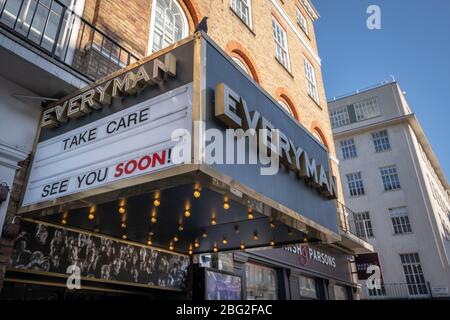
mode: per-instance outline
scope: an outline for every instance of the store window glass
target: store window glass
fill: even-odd
[[[335,285],[334,288],[335,300],[346,300],[348,299],[347,292],[347,288],[343,286],[337,285]]]
[[[307,277],[302,276],[301,275],[299,279],[300,289],[300,295],[303,297],[307,298],[316,299],[317,297],[317,293],[315,279]]]
[[[277,294],[277,274],[276,270],[266,267],[250,263],[246,263],[246,284],[247,300],[276,300],[278,295]]]
[[[229,252],[222,252],[218,254],[218,266],[219,270],[227,271],[229,272],[233,272],[234,270],[233,257],[233,253]]]

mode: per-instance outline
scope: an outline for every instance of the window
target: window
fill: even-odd
[[[315,299],[317,298],[317,292],[316,288],[315,279],[303,276],[299,276],[300,295],[303,297]]]
[[[311,98],[318,103],[319,103],[319,98],[317,89],[315,72],[314,68],[310,62],[305,58],[304,60],[305,72],[306,77],[308,82],[308,93]]]
[[[276,101],[290,114],[293,115],[291,108],[289,107],[287,103],[281,100]]]
[[[343,157],[345,159],[353,158],[357,157],[356,147],[353,138],[349,139],[340,141],[340,144]]]
[[[236,57],[232,57],[232,60],[246,73],[251,77],[252,77],[252,76],[247,67],[240,59]]]
[[[298,23],[300,27],[307,36],[308,34],[308,28],[307,21],[305,17],[299,9],[297,7],[296,11],[296,15],[297,23]]]
[[[423,273],[418,253],[412,253],[410,254],[400,254],[401,261],[404,273],[408,287],[409,294],[415,296],[428,294],[428,289]]]
[[[258,265],[251,263],[246,263],[246,277],[247,283],[246,287],[248,300],[276,300],[278,295],[277,294],[277,274],[276,270],[266,267]]]
[[[251,28],[252,27],[251,10],[251,0],[231,0],[231,7],[233,10],[247,26]]]
[[[41,47],[51,52],[55,49],[55,54],[60,57],[63,56],[68,44],[70,35],[69,24],[73,24],[73,19],[68,24],[68,20],[74,17],[70,11],[65,10],[66,7],[71,10],[75,10],[75,0],[62,0],[58,3],[50,0],[43,0],[39,1],[31,0],[20,0],[10,1],[0,0],[0,7],[2,10],[2,14],[0,18],[1,23],[13,29],[20,34]],[[78,31],[72,29],[72,33]],[[58,28],[61,28],[59,34],[58,33]],[[56,48],[54,46],[56,41]]]
[[[346,175],[347,179],[350,196],[360,196],[365,194],[365,192],[362,177],[361,172],[357,172],[357,173],[348,174]]]
[[[273,16],[272,19],[272,23],[276,53],[276,57],[279,62],[288,70],[290,70],[289,61],[286,32],[276,20]]]
[[[347,288],[343,286],[338,285],[334,285],[334,290],[335,300],[346,300],[348,299],[347,292]]]
[[[410,223],[408,214],[407,209],[406,207],[401,207],[397,208],[393,208],[389,209],[389,215],[390,215],[394,231],[394,234],[397,234],[412,233],[412,229]]]
[[[354,106],[356,117],[356,121],[361,121],[376,117],[380,115],[380,111],[377,105],[377,102],[375,98],[371,98],[359,102],[354,104]]]
[[[387,166],[389,167],[380,168],[380,172],[382,179],[385,191],[389,191],[399,189],[401,188],[396,166]]]
[[[332,126],[333,128],[337,128],[350,124],[350,120],[347,107],[342,107],[331,111],[331,118]]]
[[[156,0],[153,13],[150,37],[150,51],[153,52],[160,50],[180,40],[188,35],[188,26],[187,19],[183,11],[177,1],[173,0]]]
[[[389,138],[387,130],[383,130],[375,133],[372,133],[372,138],[374,145],[375,150],[377,153],[380,152],[386,151],[391,149]]]
[[[373,228],[371,223],[370,216],[369,212],[362,212],[360,213],[354,213],[354,219],[355,223],[356,235],[361,238],[374,237]]]

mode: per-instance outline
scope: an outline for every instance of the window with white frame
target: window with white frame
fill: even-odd
[[[72,11],[79,14],[84,7],[84,3],[74,0],[61,0],[58,2],[47,0],[43,1],[27,0],[20,0],[10,1],[0,0],[0,7],[2,11],[0,18],[0,23],[12,28],[23,36],[45,49],[52,52],[55,49],[54,53],[60,58],[67,56],[66,49],[70,51],[70,42],[72,34],[76,35],[79,27],[75,22],[75,17]]]
[[[399,207],[397,208],[391,208],[389,209],[389,213],[391,220],[393,226],[394,234],[399,234],[412,233],[412,229],[411,227],[407,209],[406,207]]]
[[[296,8],[296,15],[297,23],[298,23],[300,27],[307,36],[308,34],[308,27],[307,20],[303,14],[300,10],[301,9]]]
[[[356,235],[361,238],[373,237],[374,235],[369,212],[363,212],[359,213],[354,213],[354,218]]]
[[[251,9],[251,0],[231,0],[231,7],[233,10],[248,27],[252,28]]]
[[[250,76],[251,76],[251,74],[247,67],[240,59],[236,57],[232,57],[232,60],[246,73]]]
[[[394,164],[393,166],[389,166],[381,168],[380,167],[380,172],[383,183],[384,189],[385,191],[389,191],[394,190],[402,188],[401,187],[396,167]]]
[[[291,108],[289,107],[287,103],[281,100],[276,101],[284,108],[282,109],[285,109],[289,114],[293,115]]]
[[[372,133],[372,138],[374,145],[375,151],[378,152],[376,153],[390,150],[391,148],[389,137],[387,130],[383,130],[378,132]]]
[[[356,121],[361,121],[376,117],[380,115],[380,111],[378,107],[376,98],[371,98],[355,103],[354,106],[356,118]]]
[[[412,253],[408,254],[400,254],[400,257],[404,273],[408,287],[408,291],[410,295],[415,296],[424,295],[428,295],[428,289],[427,284],[425,280],[418,253]]]
[[[360,196],[365,194],[365,192],[362,177],[361,172],[356,172],[358,173],[354,173],[348,174],[346,175],[348,186],[350,196]]]
[[[353,158],[357,157],[357,153],[355,143],[353,138],[349,139],[340,141],[340,144],[343,158],[346,159]]]
[[[316,81],[316,77],[314,68],[310,62],[305,58],[304,59],[305,74],[307,79],[308,85],[308,93],[310,97],[314,99],[318,104],[319,102],[319,98]]]
[[[330,116],[333,128],[337,128],[350,124],[350,119],[347,107],[343,107],[332,110],[330,113]]]
[[[299,278],[300,294],[301,296],[306,298],[317,299],[317,293],[315,279],[309,277],[301,276]]]
[[[188,27],[187,18],[177,0],[155,0],[152,17],[152,21],[150,31],[150,42],[149,51],[154,52],[162,49],[180,40],[188,35]]]
[[[288,50],[287,41],[287,36],[285,31],[283,28],[273,16],[272,19],[272,23],[276,53],[276,57],[279,62],[287,69],[290,70]]]

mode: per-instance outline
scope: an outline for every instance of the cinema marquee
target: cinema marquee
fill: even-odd
[[[56,235],[63,231],[99,244],[107,242],[147,256],[161,252],[160,262],[168,269],[185,274],[190,257],[195,254],[265,247],[281,247],[302,242],[332,243],[340,240],[335,203],[336,185],[330,166],[327,150],[268,94],[236,66],[228,56],[205,35],[196,34],[119,71],[48,106],[43,113],[40,132],[34,151],[21,208],[25,231]],[[214,129],[224,132],[230,128],[278,129],[280,137],[280,169],[276,175],[260,175],[261,164],[237,164],[215,163],[194,159],[201,133],[196,132],[194,123],[203,122],[203,130]],[[177,130],[192,135],[192,160],[180,163],[172,161],[174,142],[173,135]],[[90,281],[115,282],[138,286],[145,284],[137,277],[110,279],[106,270],[91,275]],[[161,280],[153,286],[171,290],[184,290],[181,282]],[[39,276],[50,276],[61,271],[50,269]],[[269,136],[265,143],[270,150],[271,141]],[[248,148],[246,157],[255,151]],[[178,141],[186,138],[180,134]]]

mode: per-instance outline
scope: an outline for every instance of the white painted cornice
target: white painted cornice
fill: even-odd
[[[19,162],[25,160],[29,154],[29,152],[22,150],[18,147],[12,146],[0,140],[0,165],[10,168],[15,170],[19,168],[18,163]]]

